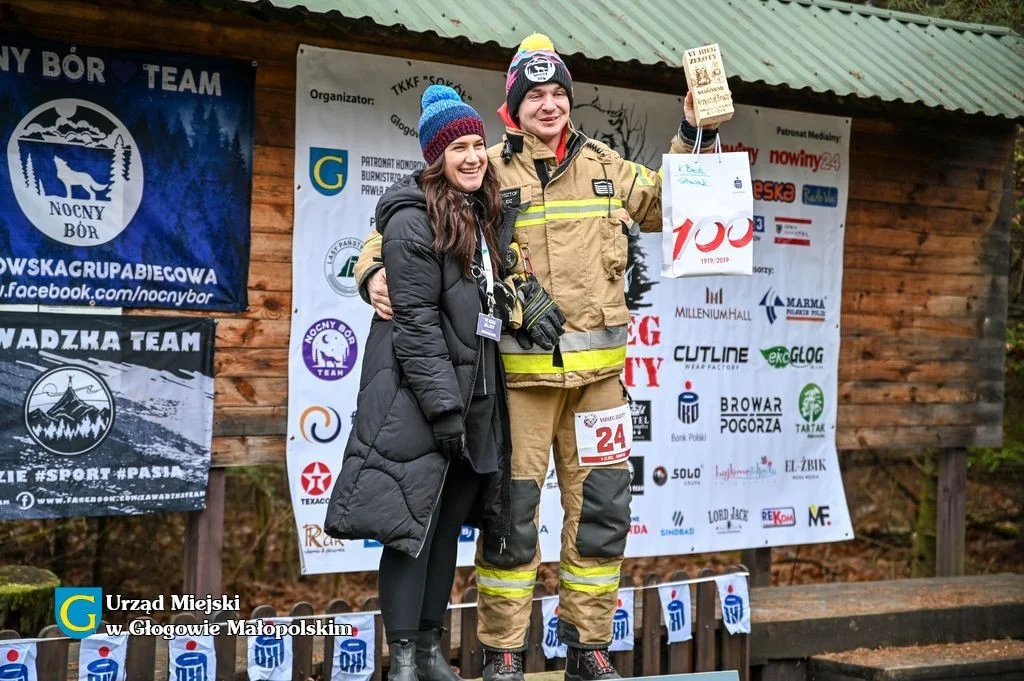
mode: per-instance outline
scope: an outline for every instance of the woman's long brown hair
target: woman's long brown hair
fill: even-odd
[[[420,178],[421,186],[426,196],[428,218],[434,231],[433,249],[439,254],[449,250],[457,258],[466,274],[470,273],[472,260],[477,247],[477,219],[465,194],[448,182],[444,175],[444,155],[422,171]],[[497,234],[502,221],[502,203],[500,197],[500,184],[492,164],[488,162],[481,187],[474,193],[482,203],[484,216],[480,225],[490,250],[493,268],[496,273],[499,268],[499,255],[496,251]]]

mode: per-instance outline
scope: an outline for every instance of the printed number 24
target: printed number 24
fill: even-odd
[[[619,423],[613,437],[613,433],[611,427],[601,427],[597,429],[596,433],[599,439],[597,450],[600,453],[605,453],[613,451],[617,445],[620,450],[626,448],[626,441],[622,424]]]

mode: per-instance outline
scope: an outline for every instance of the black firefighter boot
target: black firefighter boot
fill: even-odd
[[[416,644],[414,640],[402,639],[389,644],[390,660],[390,667],[388,675],[388,681],[418,681],[417,677],[415,660]]]
[[[523,652],[497,651],[484,649],[483,681],[524,681]]]
[[[438,628],[432,628],[418,632],[416,644],[415,664],[418,681],[464,681],[461,677],[454,673],[449,663],[449,657],[441,647],[442,629]]]
[[[593,650],[576,648],[571,646],[567,650],[567,660],[564,677],[565,681],[605,681],[622,678],[611,664],[606,649]]]

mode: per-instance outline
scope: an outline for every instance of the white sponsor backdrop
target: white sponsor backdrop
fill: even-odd
[[[670,280],[660,278],[660,235],[645,235],[634,246],[627,295],[634,313],[625,379],[634,403],[634,494],[628,556],[662,555],[838,540],[853,537],[834,446],[842,264],[850,124],[848,119],[739,106],[735,119],[723,126],[723,144],[730,150],[750,149],[758,227],[754,276]],[[330,540],[323,532],[323,516],[354,414],[362,350],[373,311],[356,296],[351,269],[363,238],[370,230],[378,196],[399,177],[423,165],[416,133],[421,92],[430,83],[451,84],[484,116],[489,143],[499,142],[503,127],[495,112],[502,101],[504,75],[493,71],[300,46],[297,63],[293,312],[289,365],[288,468],[304,574],[377,569],[381,547],[370,542]],[[681,98],[577,83],[573,119],[585,131],[635,160],[657,168],[681,115]],[[541,549],[545,561],[558,560],[561,508],[551,470],[541,500]],[[459,565],[471,565],[476,532],[466,531],[461,539]]]

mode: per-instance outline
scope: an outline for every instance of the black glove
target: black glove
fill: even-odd
[[[457,459],[461,457],[465,444],[465,430],[462,415],[457,412],[450,412],[444,414],[431,424],[435,445],[440,453],[448,460]]]
[[[516,292],[523,306],[523,319],[522,328],[528,334],[528,338],[523,338],[523,333],[517,334],[517,339],[523,348],[529,348],[523,342],[531,340],[545,350],[553,350],[564,330],[563,325],[566,319],[548,293],[539,283],[535,276],[531,274],[517,275]]]

